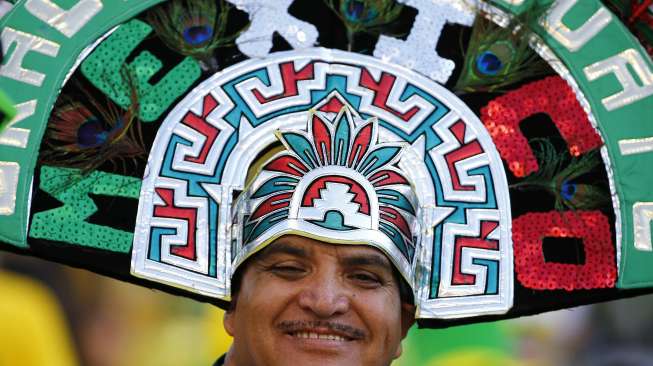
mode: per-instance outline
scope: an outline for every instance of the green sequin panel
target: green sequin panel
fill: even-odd
[[[123,197],[138,199],[140,193],[141,179],[96,171],[84,176],[79,176],[79,170],[75,169],[42,166],[40,180],[40,188],[62,202],[63,206],[34,214],[29,235],[34,238],[39,238],[62,242],[116,252],[127,253],[132,249],[133,233],[91,223],[84,221],[97,211],[97,207],[89,194]]]
[[[131,104],[131,89],[136,89],[140,106],[140,119],[145,122],[151,122],[157,120],[163,112],[167,110],[174,101],[185,93],[201,75],[201,69],[198,62],[191,57],[187,57],[173,68],[154,85],[148,82],[163,66],[162,62],[148,51],[141,51],[129,65],[125,61],[138,45],[152,32],[152,28],[147,24],[138,20],[131,20],[118,28],[88,56],[81,66],[81,71],[86,78],[112,100],[126,110]],[[130,87],[128,74],[135,85]]]

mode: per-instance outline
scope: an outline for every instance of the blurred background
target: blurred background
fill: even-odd
[[[99,366],[158,365],[209,366],[228,349],[231,339],[222,328],[222,311],[213,306],[124,283],[87,272],[33,258],[4,253],[0,257],[0,365]],[[512,320],[437,330],[413,329],[404,343],[404,354],[393,366],[423,365],[427,366],[580,365],[618,366],[653,365],[653,296],[646,296]]]

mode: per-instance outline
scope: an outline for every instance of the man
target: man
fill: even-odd
[[[376,121],[372,120],[354,128],[349,111],[343,109],[333,124],[317,116],[312,116],[311,135],[293,131],[280,133],[279,137],[285,148],[260,158],[262,167],[236,205],[235,224],[242,229],[239,256],[235,259],[231,306],[224,318],[225,330],[235,338],[232,348],[218,363],[228,366],[285,365],[388,365],[401,354],[401,342],[414,322],[413,293],[404,280],[409,256],[402,254],[414,246],[410,229],[415,212],[409,184],[393,166],[402,147],[394,145],[378,146],[375,140]],[[315,132],[331,130],[351,137],[354,142],[351,149],[343,149],[336,133],[327,133],[325,137]],[[297,154],[303,147],[296,136],[304,136],[311,146],[322,146],[322,151],[318,150]],[[397,178],[390,184],[383,184],[383,174]],[[375,152],[379,156],[373,161],[363,161],[362,156],[374,156]],[[402,228],[408,232],[394,236],[387,233],[399,233]],[[330,151],[327,147],[341,147],[338,152]],[[380,181],[374,175],[383,171]]]
[[[291,363],[299,365],[386,365],[401,355],[401,342],[413,322],[414,308],[409,299],[400,297],[401,282],[387,257],[378,250],[364,245],[335,245],[300,236],[289,235],[281,237],[249,261],[243,270],[240,285],[232,301],[232,308],[225,314],[224,325],[228,333],[234,337],[234,342],[226,357],[225,366],[266,365],[287,365]]]

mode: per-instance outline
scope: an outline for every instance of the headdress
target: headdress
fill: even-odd
[[[308,131],[298,130],[283,131],[276,134],[286,149],[264,163],[261,171],[236,204],[237,222],[242,222],[234,239],[237,243],[236,267],[249,254],[282,235],[299,233],[328,242],[370,244],[386,252],[405,278],[412,282],[412,266],[418,232],[419,228],[415,218],[417,201],[409,182],[396,165],[400,159],[403,146],[395,142],[378,143],[378,119],[372,118],[354,126],[352,112],[344,106],[332,121],[324,112],[308,112]]]

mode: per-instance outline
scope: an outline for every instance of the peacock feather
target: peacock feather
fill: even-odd
[[[144,158],[147,153],[142,136],[141,128],[138,118],[139,105],[136,90],[132,88],[131,98],[132,102],[128,110],[123,110],[109,100],[99,101],[90,96],[88,102],[80,102],[71,97],[63,96],[51,115],[40,160],[43,165],[61,166],[80,169],[82,175],[86,175],[109,161],[114,165],[122,163],[123,168],[128,163],[136,164],[136,159]]]
[[[381,28],[398,18],[404,6],[399,4],[394,0],[324,0],[325,2],[343,22],[347,30],[347,34],[350,51],[353,47],[354,39],[354,35],[359,32],[380,33]]]
[[[501,91],[503,87],[516,83],[527,78],[537,77],[549,73],[547,63],[538,56],[530,47],[531,31],[532,27],[547,9],[533,2],[532,6],[519,15],[512,18],[507,26],[502,27],[489,20],[482,11],[476,18],[464,57],[463,68],[454,88],[458,93],[471,92],[486,92]]]
[[[538,139],[533,142],[538,148],[534,151],[540,163],[539,170],[525,178],[521,181],[510,185],[511,189],[530,191],[543,191],[547,192],[555,197],[555,210],[562,211],[567,209],[576,210],[583,210],[601,208],[607,206],[610,202],[609,195],[606,190],[594,182],[582,182],[581,180],[597,170],[603,164],[598,148],[580,156],[569,158],[566,154],[558,152],[549,140]]]
[[[147,13],[146,20],[153,28],[162,41],[171,49],[180,54],[193,57],[202,63],[205,69],[217,70],[217,62],[213,54],[216,48],[230,44],[239,35],[240,31],[227,35],[227,19],[230,8],[228,4],[220,0],[173,0],[154,8]]]

